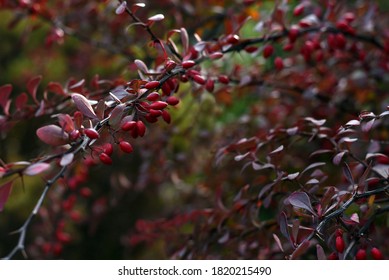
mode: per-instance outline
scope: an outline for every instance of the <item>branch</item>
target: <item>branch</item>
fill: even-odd
[[[47,182],[44,189],[33,210],[22,226],[17,230],[13,233],[15,233],[19,234],[19,238],[17,244],[13,249],[7,256],[2,259],[7,260],[8,260],[12,258],[18,251],[22,252],[25,258],[27,258],[27,255],[24,249],[25,249],[25,241],[27,230],[30,224],[33,219],[37,214],[43,203],[45,198],[48,191],[51,187],[59,178],[63,177],[64,174],[67,168],[67,166],[65,166],[61,168],[61,169],[55,176],[48,181]]]

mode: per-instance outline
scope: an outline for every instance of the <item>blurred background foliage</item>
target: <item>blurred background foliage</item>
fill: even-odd
[[[130,155],[116,155],[112,166],[77,166],[75,173],[86,173],[87,180],[80,183],[76,192],[69,189],[67,183],[61,182],[53,188],[41,214],[34,222],[28,234],[28,251],[32,258],[99,259],[147,259],[170,258],[182,245],[197,237],[192,234],[200,231],[201,223],[177,222],[152,240],[137,242],[132,238],[139,228],[147,232],[147,220],[163,222],[196,210],[213,208],[218,204],[217,193],[222,193],[224,203],[230,208],[237,193],[248,184],[259,186],[267,180],[252,170],[243,171],[240,163],[227,159],[217,166],[214,160],[218,149],[242,138],[262,135],[272,128],[292,125],[302,116],[325,117],[332,116],[328,124],[338,126],[365,109],[379,110],[387,99],[386,95],[378,97],[373,91],[371,99],[364,95],[376,86],[364,85],[363,93],[354,95],[349,107],[350,96],[345,96],[341,107],[309,98],[301,98],[302,93],[294,89],[299,80],[286,74],[280,78],[273,70],[273,60],[241,52],[226,55],[221,62],[208,63],[212,67],[234,79],[234,73],[246,72],[267,81],[253,86],[227,88],[211,93],[197,89],[189,84],[181,84],[177,94],[181,99],[180,105],[171,110],[172,124],[168,125],[160,123],[151,126],[146,137],[134,140],[134,153]],[[47,39],[53,27],[47,20],[32,16],[22,19],[11,28],[10,24],[15,18],[14,10],[0,9],[0,85],[10,83],[14,86],[13,95],[26,91],[25,85],[28,79],[39,74],[43,76],[43,86],[53,80],[65,85],[70,77],[90,83],[94,76],[114,81],[139,78],[133,59],[141,59],[149,66],[153,66],[155,57],[149,43],[149,36],[132,25],[127,15],[115,16],[116,1],[72,1],[63,4],[63,10],[54,10],[62,23],[76,31],[76,36],[65,35],[64,40],[48,43]],[[167,29],[186,27],[191,37],[195,31],[206,40],[217,38],[226,32],[233,16],[252,17],[240,30],[241,38],[253,38],[263,35],[256,29],[258,21],[269,16],[274,8],[274,1],[258,1],[248,6],[242,5],[241,1],[172,1],[145,1],[147,6],[138,16],[142,18],[159,13],[165,14],[165,21],[152,27],[155,33],[165,39]],[[31,211],[43,188],[43,179],[33,177],[17,183],[7,204],[0,217],[0,256],[4,255],[14,247],[17,237],[9,234],[20,226]],[[31,159],[48,151],[37,138],[35,132],[41,125],[50,121],[48,115],[21,121],[4,137],[0,139],[0,158],[6,162]],[[49,241],[55,239],[55,228],[62,222],[72,239],[62,248],[51,249],[47,255],[42,248]],[[317,147],[301,143],[292,154],[287,164],[297,170],[302,166],[306,156]],[[208,257],[234,258],[237,253],[224,250],[222,242],[215,242]],[[260,208],[258,219],[266,222],[276,215],[279,206],[273,204],[273,208]],[[76,193],[76,204],[71,212],[61,211],[63,202]],[[322,78],[322,87],[325,92],[332,77],[320,77],[319,71],[313,71],[311,76]],[[387,80],[376,79],[377,87],[387,93]],[[275,44],[276,56],[289,56],[282,50],[282,42]],[[308,72],[307,67],[300,65],[302,87]],[[387,1],[377,1],[382,13],[389,10]],[[84,197],[77,191],[83,188],[91,190],[91,196]],[[246,255],[252,257],[267,256],[265,251]],[[62,1],[46,1],[55,8]],[[334,176],[327,184],[337,182],[340,177]],[[301,1],[287,1],[292,8]],[[174,238],[182,238],[169,243],[169,233]],[[268,230],[276,230],[276,225],[270,223]],[[98,47],[96,41],[111,47]],[[291,22],[291,8],[286,19]]]

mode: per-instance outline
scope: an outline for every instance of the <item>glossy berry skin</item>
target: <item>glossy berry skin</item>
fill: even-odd
[[[121,141],[119,144],[120,149],[124,152],[126,153],[130,153],[133,152],[133,148],[131,144],[130,143],[125,141]]]
[[[178,104],[179,103],[179,99],[178,98],[174,96],[171,96],[167,98],[166,101],[169,105],[174,106]]]
[[[143,86],[147,89],[153,89],[159,86],[160,85],[159,81],[152,81],[147,83]]]
[[[345,248],[345,244],[343,238],[341,236],[337,236],[335,241],[336,249],[339,253],[343,253]]]
[[[366,250],[362,249],[359,249],[355,256],[355,259],[358,260],[365,260],[367,255],[366,254]]]
[[[99,138],[99,134],[96,130],[92,128],[89,128],[84,130],[85,135],[91,139],[95,139]]]
[[[381,260],[384,259],[382,254],[380,250],[378,248],[374,247],[371,250],[371,254],[373,258],[373,259],[377,260]]]
[[[274,51],[274,47],[271,45],[266,45],[263,50],[263,57],[266,58],[270,57],[273,53]]]
[[[112,160],[110,156],[105,153],[101,153],[99,156],[100,161],[105,164],[107,165],[111,165],[112,164]]]

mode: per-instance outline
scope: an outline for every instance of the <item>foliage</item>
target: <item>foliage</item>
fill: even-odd
[[[1,156],[0,179],[1,241],[0,252],[6,259],[25,256],[31,258],[78,258],[277,259],[380,259],[388,256],[388,192],[389,188],[388,123],[389,38],[387,8],[383,1],[216,1],[161,1],[143,4],[131,1],[88,1],[4,0],[0,2],[1,25],[0,32],[9,42],[0,47],[1,68],[0,105]],[[21,225],[13,236],[6,235]]]

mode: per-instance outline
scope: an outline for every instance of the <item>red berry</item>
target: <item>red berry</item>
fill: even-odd
[[[377,260],[381,260],[384,259],[382,254],[380,250],[378,248],[374,247],[371,250],[371,254],[373,258],[373,259]]]
[[[167,98],[166,101],[169,105],[174,106],[178,104],[179,103],[179,99],[178,98],[174,96],[171,96]]]
[[[328,257],[329,260],[338,260],[339,258],[337,253],[336,252],[332,252]]]
[[[165,70],[168,72],[174,69],[176,66],[177,65],[176,62],[172,61],[174,60],[170,60],[168,61],[167,61],[165,66]]]
[[[231,44],[235,44],[239,42],[239,38],[240,39],[238,35],[234,34],[229,34],[231,35],[228,35],[226,39],[227,43]]]
[[[208,79],[205,86],[206,90],[211,93],[212,91],[213,93],[214,87],[214,80],[210,79]]]
[[[197,83],[201,85],[204,85],[206,82],[205,78],[203,76],[199,75],[196,75],[192,76],[192,79]]]
[[[258,47],[254,46],[248,46],[243,49],[248,53],[253,53],[257,51],[258,49]]]
[[[337,236],[336,239],[335,243],[336,249],[339,253],[343,253],[345,248],[345,244],[343,238],[341,236]]]
[[[266,45],[263,50],[263,57],[266,58],[270,57],[273,53],[274,51],[274,47],[271,45]]]
[[[218,80],[220,83],[227,84],[229,83],[229,78],[225,75],[220,75],[218,78]]]
[[[169,124],[171,122],[171,118],[170,113],[166,111],[162,111],[162,117],[165,122]]]
[[[122,124],[121,129],[125,131],[128,131],[132,129],[136,126],[136,122],[134,121],[128,121],[130,122],[126,122]]]
[[[275,68],[280,71],[281,70],[282,70],[284,66],[283,59],[280,57],[276,57],[274,61]]]
[[[105,153],[110,156],[112,155],[113,151],[113,147],[111,143],[106,143],[103,145],[103,149],[104,153]]]
[[[74,130],[72,131],[71,131],[69,135],[69,139],[72,141],[74,141],[79,138],[80,134],[79,130]]]
[[[91,189],[87,187],[84,187],[80,189],[80,195],[85,198],[87,198],[91,196],[92,194],[92,193]]]
[[[182,67],[186,69],[193,67],[195,64],[196,63],[192,60],[187,60],[182,62]]]
[[[112,164],[112,160],[110,156],[105,153],[101,153],[99,156],[100,161],[105,164],[107,165],[111,165]]]
[[[337,28],[343,30],[348,30],[349,28],[349,27],[348,23],[344,20],[341,20],[337,22],[336,25]]]
[[[289,29],[289,31],[288,36],[291,43],[295,42],[295,41],[297,38],[299,34],[299,29],[295,26],[294,26]]]
[[[143,86],[147,89],[153,89],[159,86],[160,84],[160,82],[158,81],[152,81],[147,83]]]
[[[89,128],[84,130],[85,135],[91,139],[95,139],[99,138],[99,134],[96,130],[92,128]]]
[[[120,149],[124,152],[126,153],[130,153],[133,152],[133,148],[131,144],[130,143],[125,141],[121,141],[119,144]]]
[[[303,12],[305,7],[304,3],[302,3],[298,5],[294,8],[293,13],[294,16],[300,16]]]
[[[160,97],[160,96],[157,92],[153,92],[149,94],[146,99],[149,101],[157,101]]]
[[[156,101],[152,103],[149,107],[150,109],[157,110],[161,110],[165,108],[167,107],[165,106],[169,105],[165,102],[163,101]]]
[[[155,118],[159,117],[159,115],[160,117],[162,113],[161,110],[158,110],[150,109],[149,113],[150,117]],[[148,118],[147,120],[150,122]]]
[[[362,249],[359,249],[355,256],[355,259],[358,260],[365,260],[366,258],[366,250]]]
[[[143,137],[145,135],[146,127],[144,123],[140,120],[136,122],[137,130],[137,135],[140,135],[138,136]]]

